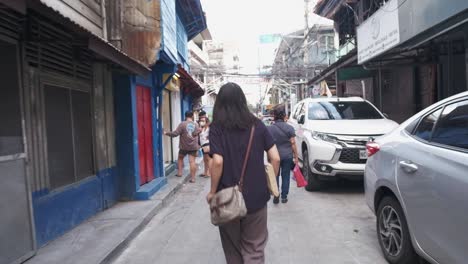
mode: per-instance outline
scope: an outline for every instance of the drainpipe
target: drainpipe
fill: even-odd
[[[109,9],[109,17],[110,22],[108,32],[106,26],[106,33],[109,37],[108,41],[113,45],[120,50],[122,47],[121,43],[122,41],[122,37],[123,19],[124,21],[123,14],[123,10],[124,6],[122,0],[112,0],[107,2]],[[107,0],[101,0],[104,2]],[[107,21],[107,16],[106,19]]]
[[[102,22],[103,34],[103,38],[107,41],[108,39],[107,26],[107,22],[106,5],[106,0],[101,0],[101,10]]]

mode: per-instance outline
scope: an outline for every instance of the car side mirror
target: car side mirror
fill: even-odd
[[[305,115],[301,115],[298,120],[299,125],[300,124],[304,124],[305,122]]]

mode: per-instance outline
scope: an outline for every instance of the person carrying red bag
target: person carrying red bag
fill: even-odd
[[[291,169],[293,165],[298,164],[298,159],[296,143],[295,138],[296,137],[294,128],[290,125],[285,122],[287,116],[283,109],[279,109],[274,110],[274,115],[275,123],[268,127],[270,132],[274,139],[278,149],[280,156],[281,162],[280,160],[281,190],[281,203],[288,203],[288,197],[290,182]],[[274,205],[279,203],[279,197],[275,197],[273,201]],[[279,174],[277,177],[278,186],[280,186],[279,179]]]

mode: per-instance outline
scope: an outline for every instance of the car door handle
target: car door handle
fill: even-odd
[[[399,163],[400,166],[405,172],[410,173],[414,173],[418,170],[418,166],[409,161],[402,161],[400,162]]]

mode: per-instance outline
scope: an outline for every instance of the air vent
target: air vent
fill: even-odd
[[[0,4],[0,35],[2,35],[15,39],[19,39],[20,34],[21,30],[21,16],[17,13],[11,9],[7,8],[4,4]]]
[[[61,26],[38,15],[29,15],[28,38],[26,48],[26,55],[29,65],[35,67],[39,67],[45,70],[55,72],[64,75],[88,81],[92,81],[92,56],[86,46],[82,46],[83,42],[69,31]]]

